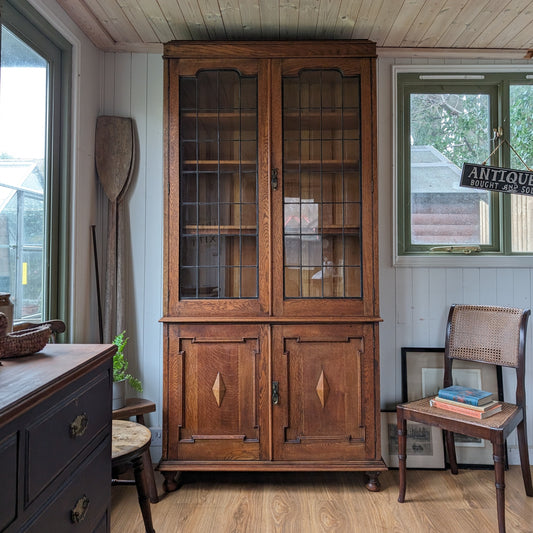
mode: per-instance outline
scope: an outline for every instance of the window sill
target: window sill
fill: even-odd
[[[437,255],[424,255],[404,255],[400,256],[396,255],[393,262],[393,267],[401,267],[452,268],[533,268],[533,255],[510,256],[498,255],[467,255],[463,254]]]

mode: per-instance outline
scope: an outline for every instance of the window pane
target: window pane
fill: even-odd
[[[44,189],[46,169],[47,90],[48,62],[7,29],[2,26],[2,54],[0,78],[0,290],[10,293],[14,304],[14,319],[43,319],[43,276],[44,206]]]
[[[490,244],[489,218],[490,214],[490,193],[458,187],[463,162],[483,162],[490,152],[489,96],[485,94],[431,94],[411,94],[410,105],[411,147],[410,151],[411,243],[417,245]]]
[[[510,143],[525,163],[531,168],[533,167],[533,85],[510,85]],[[533,197],[511,194],[511,246],[513,252],[533,252]],[[525,169],[524,164],[511,149],[511,168],[520,169]]]

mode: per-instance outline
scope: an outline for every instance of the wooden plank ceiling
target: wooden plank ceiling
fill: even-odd
[[[522,58],[533,45],[533,2],[529,0],[58,0],[58,2],[96,46],[104,50],[125,51],[161,51],[163,43],[173,40],[358,39],[369,39],[376,42],[379,49],[397,48],[482,49],[523,51]]]

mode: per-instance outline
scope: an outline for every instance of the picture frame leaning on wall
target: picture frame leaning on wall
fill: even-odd
[[[402,402],[410,401],[427,396],[436,396],[443,384],[444,368],[444,348],[401,347],[402,378]],[[503,384],[501,367],[484,364],[479,364],[471,361],[455,360],[452,367],[453,383],[459,385],[477,388],[492,392],[496,400],[503,401]],[[460,434],[455,434],[455,442],[457,462],[459,467],[468,468],[494,468],[492,445],[487,440],[471,438]]]
[[[443,470],[445,467],[444,454],[444,448],[442,432],[439,428],[408,421],[407,426],[407,468],[416,469],[434,469]],[[398,468],[399,463],[398,458],[398,446],[397,423],[396,411],[381,411],[381,431],[382,457],[388,468]]]

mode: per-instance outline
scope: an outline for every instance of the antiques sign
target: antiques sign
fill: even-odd
[[[486,190],[490,191],[512,193],[533,196],[533,172],[482,165],[464,163],[461,177],[460,186]]]

